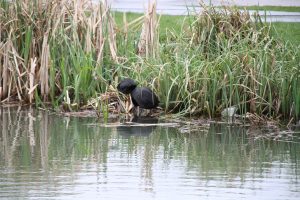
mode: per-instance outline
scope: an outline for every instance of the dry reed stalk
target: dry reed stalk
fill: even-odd
[[[49,86],[48,82],[49,76],[49,61],[50,57],[48,39],[48,34],[47,32],[44,36],[43,40],[42,49],[41,61],[40,70],[40,84],[41,94],[44,100],[45,101],[46,101],[49,93]]]
[[[80,40],[84,40],[84,35],[85,37],[85,39],[91,40],[91,37],[90,32],[91,34],[90,19],[92,18],[93,14],[93,9],[91,5],[91,1],[89,0],[76,0],[78,1],[74,1],[74,6],[73,4],[74,12],[73,19],[75,27],[77,28],[77,31],[74,32],[74,39],[77,38]],[[91,45],[91,41],[85,41],[87,42],[86,45],[87,50],[89,53],[89,45]],[[91,12],[91,14],[88,18],[86,12],[87,11]],[[84,30],[86,31],[82,31],[83,30]]]
[[[109,12],[107,13],[108,21],[108,36],[109,34],[108,38],[110,50],[111,55],[114,62],[118,63],[117,53],[116,36],[115,28],[115,24],[114,20]]]
[[[7,97],[8,91],[8,79],[10,75],[9,70],[10,66],[9,55],[9,41],[3,45],[4,52],[3,53],[3,59],[2,72],[1,76],[2,74],[2,86],[1,84],[2,89],[1,100]]]
[[[138,47],[137,54],[141,56],[145,56],[146,54],[146,31],[147,33],[146,28],[147,26],[145,25],[146,21],[145,21],[142,27],[142,29],[139,42],[138,43]],[[146,16],[145,17],[146,19]]]
[[[2,40],[2,33],[1,35],[2,32],[2,28],[3,30],[2,25],[3,27],[1,20],[0,22],[0,53],[1,55],[1,50],[3,45]],[[3,14],[4,10],[3,12],[1,8],[0,10],[0,16],[3,16],[4,12]]]
[[[28,91],[29,89],[28,94],[29,102],[32,103],[33,101],[34,95],[34,91],[38,85],[39,84],[34,85],[35,79],[34,81],[35,75],[35,69],[37,64],[36,63],[37,59],[36,56],[33,60],[31,57],[30,72],[28,73],[29,79],[29,84]]]
[[[74,13],[73,17],[74,23],[75,24],[77,25],[80,20],[80,17],[82,13],[81,14],[83,3],[83,1],[81,0],[75,0],[77,1],[73,1],[74,5]]]
[[[110,50],[112,60],[118,63],[117,53],[116,36],[115,28],[115,24],[114,20],[109,11],[109,8],[106,0],[100,2],[99,6],[95,11],[95,21],[93,30],[95,31],[93,35],[95,35],[95,44],[97,59],[97,63],[102,63],[103,59],[103,55],[104,45],[106,38],[105,39],[104,35],[105,22],[107,22],[108,43]]]
[[[106,21],[106,16],[108,11],[105,6],[106,1],[102,2],[102,0],[96,8],[95,9],[92,3],[91,3],[88,9],[91,11],[91,16],[87,19],[88,21],[87,25],[88,25],[87,31],[86,42],[86,49],[88,49],[88,45],[95,49],[96,55],[96,59],[97,63],[102,63],[103,59],[103,51],[105,38],[104,37],[104,33],[103,26],[105,19]]]
[[[87,28],[86,36],[85,41],[86,39],[85,44],[85,52],[89,54],[92,50],[92,40],[91,36],[92,32],[92,18],[90,18],[88,19]]]
[[[64,25],[62,24],[64,23],[67,11],[66,4],[66,0],[64,1],[59,1],[54,4],[52,9],[53,17],[53,21],[54,25],[52,27],[51,34],[51,38],[54,38],[56,36],[56,32],[60,25]]]
[[[1,74],[0,81],[0,100],[2,99],[3,93],[3,86],[2,82],[3,78],[2,76],[3,66],[4,63],[2,63],[4,55],[3,53],[3,49],[4,45],[1,41],[0,43],[0,67],[1,65],[0,70],[0,76]],[[0,42],[1,40],[1,33],[0,35]],[[1,30],[1,25],[0,27],[0,32]]]
[[[158,45],[158,30],[157,32],[158,27],[158,23],[156,13],[156,0],[148,4],[148,9],[146,15],[145,13],[143,28],[142,26],[142,31],[140,36],[140,40],[138,44],[138,49],[137,51],[138,55],[142,56],[146,56],[146,59],[150,57],[155,58],[157,53]]]
[[[103,3],[100,3],[100,6],[97,11],[97,17],[98,19],[95,25],[96,25],[95,29],[96,45],[95,43],[97,58],[97,63],[102,63],[103,59],[103,51],[105,39],[103,33],[103,25],[106,15],[107,11],[103,5]]]
[[[130,27],[131,30],[137,29],[139,27],[143,24],[145,16],[141,16],[133,20],[128,23],[127,22],[127,27]],[[124,30],[126,30],[125,27]]]
[[[22,79],[21,81],[22,76],[26,74],[26,70],[25,68],[25,73],[21,73],[21,67],[24,66],[23,60],[19,55],[15,48],[14,47],[12,43],[11,44],[11,51],[12,49],[11,55],[12,53],[15,68],[12,68],[12,71],[16,71],[18,73],[12,73],[17,75],[14,76],[15,80],[16,78],[15,83],[15,89],[16,89],[19,100],[22,101],[22,83],[21,85]]]

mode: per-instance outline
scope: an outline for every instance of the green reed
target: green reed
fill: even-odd
[[[299,83],[299,47],[276,40],[273,36],[273,27],[259,22],[259,18],[255,21],[251,19],[249,15],[236,10],[217,11],[212,8],[195,18],[188,27],[182,30],[180,34],[173,33],[164,45],[161,54],[162,63],[158,72],[157,89],[167,109],[177,108],[188,114],[206,114],[210,116],[216,116],[225,108],[236,104],[242,113],[250,112],[271,117],[283,116],[284,118],[299,117],[299,111],[298,102],[299,96],[296,88]],[[170,107],[170,102],[176,104]]]

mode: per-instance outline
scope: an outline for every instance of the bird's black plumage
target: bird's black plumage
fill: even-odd
[[[130,94],[131,96],[132,101],[134,105],[135,106],[139,106],[140,108],[149,109],[155,108],[158,106],[159,102],[158,98],[154,92],[150,89],[146,87],[137,87],[137,85],[134,80],[127,78],[125,78],[118,84],[117,89],[121,92],[125,94]]]
[[[130,94],[137,86],[137,85],[134,80],[127,78],[124,79],[119,83],[117,87],[118,91],[122,92],[124,94]]]
[[[159,103],[158,97],[156,95],[151,89],[144,87],[136,87],[131,93],[132,101],[135,106],[139,106],[141,108],[148,109],[152,109],[157,107]]]

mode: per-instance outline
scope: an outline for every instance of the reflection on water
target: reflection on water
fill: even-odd
[[[146,124],[147,126],[121,126],[117,127],[117,133],[121,135],[123,138],[127,138],[135,136],[149,136],[156,128],[156,126],[152,125],[158,123],[158,118],[142,117],[135,117],[130,121],[134,123]],[[150,126],[147,125],[148,123]]]
[[[0,161],[0,197],[4,198],[57,199],[77,199],[81,198],[92,199],[137,199],[180,199],[184,198],[193,199],[205,198],[210,199],[299,199],[300,195],[299,172],[300,150],[299,139],[294,137],[288,142],[281,142],[269,140],[257,139],[252,129],[222,125],[211,125],[207,131],[203,130],[192,134],[182,134],[175,128],[168,128],[151,126],[147,127],[127,127],[107,128],[98,126],[99,122],[93,118],[78,118],[62,117],[42,111],[33,109],[15,109],[1,108]]]

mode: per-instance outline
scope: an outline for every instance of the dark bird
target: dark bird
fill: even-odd
[[[137,87],[137,84],[131,79],[127,78],[123,80],[118,84],[117,89],[121,92],[125,94],[130,94],[133,102],[134,106],[137,106],[141,108],[148,109],[152,109],[157,107],[159,103],[158,97],[156,95],[152,90],[146,87]]]

